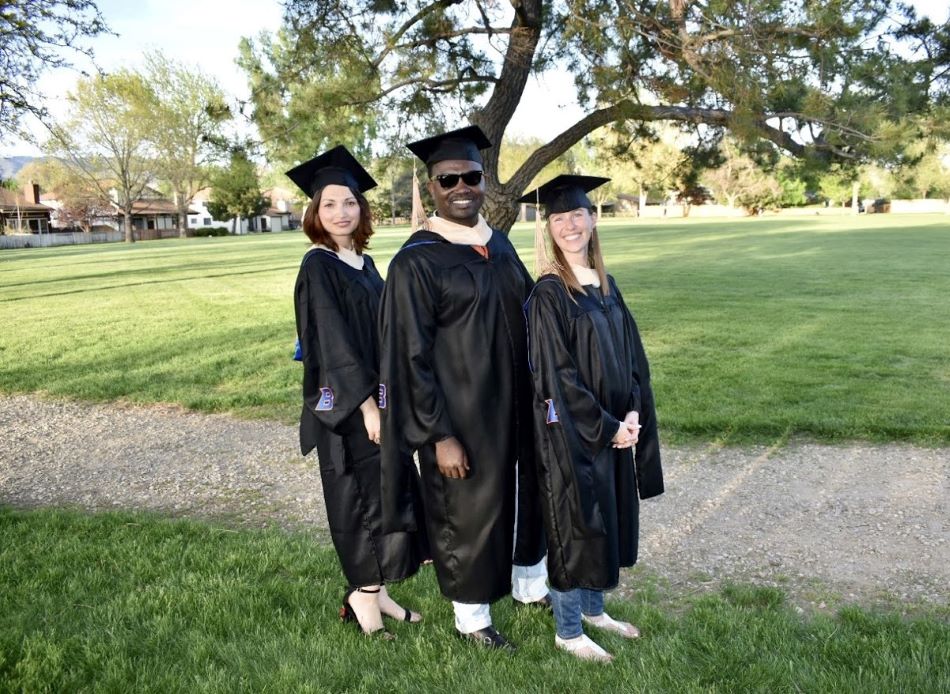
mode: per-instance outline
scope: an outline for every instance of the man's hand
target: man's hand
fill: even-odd
[[[451,479],[465,479],[469,470],[469,464],[466,452],[456,437],[449,437],[435,444],[436,459],[439,470],[442,475]]]

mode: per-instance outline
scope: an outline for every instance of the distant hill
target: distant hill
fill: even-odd
[[[27,156],[14,156],[10,157],[0,157],[0,179],[7,180],[16,176],[17,172],[27,164],[33,161],[37,157]]]

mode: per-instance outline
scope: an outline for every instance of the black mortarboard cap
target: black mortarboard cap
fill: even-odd
[[[330,184],[343,185],[362,193],[377,186],[376,182],[342,144],[289,170],[285,174],[311,199],[317,191]]]
[[[592,208],[593,206],[586,194],[612,179],[601,177],[562,174],[547,182],[518,199],[519,203],[539,203],[544,206],[546,215],[561,213],[580,208]]]
[[[408,144],[407,147],[428,166],[447,160],[462,160],[482,163],[480,150],[488,148],[493,145],[478,126],[469,126],[434,136]]]

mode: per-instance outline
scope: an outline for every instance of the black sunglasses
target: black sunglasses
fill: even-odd
[[[448,190],[454,188],[458,183],[460,179],[468,186],[477,186],[482,181],[483,175],[483,171],[478,170],[476,171],[470,171],[460,174],[441,174],[433,177],[440,185],[443,189]]]

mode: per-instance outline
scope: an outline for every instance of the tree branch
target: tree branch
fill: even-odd
[[[467,27],[457,30],[443,33],[422,39],[394,46],[393,49],[413,49],[422,46],[431,45],[441,40],[446,40],[466,35],[483,34],[490,36],[497,34],[511,34],[512,28],[502,27],[498,28],[494,27]],[[375,68],[378,64],[374,61],[373,65]]]
[[[680,106],[645,105],[626,100],[590,113],[535,151],[502,187],[507,194],[520,194],[542,169],[575,144],[595,130],[610,123],[628,120],[649,121],[669,121],[729,128],[735,113],[725,109],[711,109]],[[772,114],[755,123],[755,128],[759,135],[797,157],[804,156],[809,147],[794,140],[789,133],[769,125],[766,121],[778,114]],[[854,155],[816,140],[816,147],[839,157],[854,159]]]
[[[373,68],[378,69],[387,56],[399,46],[397,45],[400,38],[425,16],[440,8],[444,8],[458,4],[463,0],[436,0],[429,5],[421,9],[414,15],[404,22],[394,33],[390,39],[390,43],[385,47],[371,64]]]

